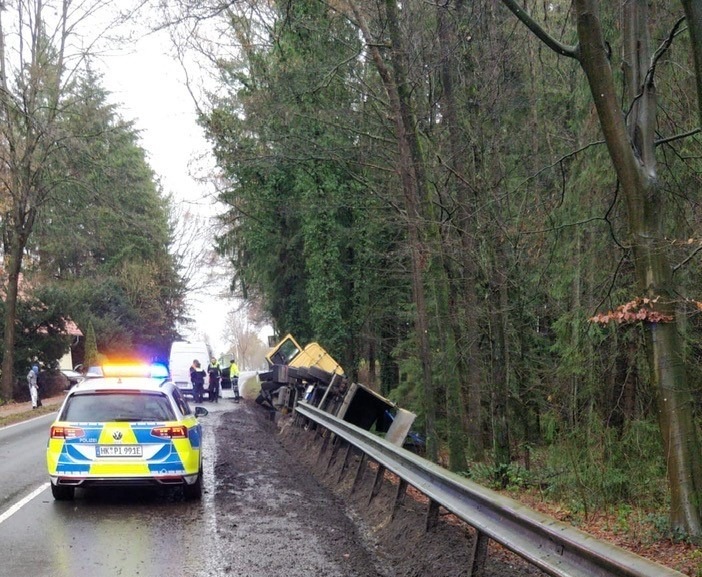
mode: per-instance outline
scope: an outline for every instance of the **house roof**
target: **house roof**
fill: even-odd
[[[65,320],[66,333],[72,336],[83,336],[82,331],[78,327],[75,322],[69,319]]]

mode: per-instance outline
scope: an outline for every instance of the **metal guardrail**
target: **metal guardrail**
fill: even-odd
[[[492,539],[550,575],[558,577],[684,577],[683,574],[613,545],[596,539],[572,527],[530,509],[520,503],[448,471],[431,462],[317,408],[302,402],[296,406],[296,413],[316,423],[356,448],[379,465],[379,476],[386,469],[400,478],[400,486],[409,484],[428,497],[437,515],[439,505],[476,529],[477,535],[474,543],[473,564],[470,575],[481,573],[487,552],[487,540]]]

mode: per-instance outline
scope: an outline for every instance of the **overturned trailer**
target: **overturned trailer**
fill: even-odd
[[[317,343],[311,343],[302,348],[289,333],[271,349],[266,356],[270,370],[259,374],[261,390],[256,402],[273,410],[284,412],[293,411],[298,401],[304,401],[362,429],[383,434],[387,440],[399,446],[409,446],[414,449],[421,442],[417,434],[411,434],[411,428],[416,417],[414,413],[400,408],[394,403],[362,384],[349,382],[342,368],[326,350]]]

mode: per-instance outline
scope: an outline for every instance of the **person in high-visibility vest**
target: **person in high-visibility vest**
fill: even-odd
[[[234,401],[239,403],[240,397],[239,387],[238,384],[239,370],[236,362],[232,359],[229,370],[230,379],[232,384],[232,389],[234,396]]]

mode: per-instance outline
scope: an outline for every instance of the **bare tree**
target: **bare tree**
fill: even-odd
[[[211,294],[210,287],[214,286],[218,267],[222,266],[225,262],[216,253],[214,249],[215,228],[211,217],[195,212],[190,206],[181,204],[174,207],[171,217],[171,224],[173,239],[171,251],[179,267],[179,273],[190,292],[205,294]]]
[[[75,139],[89,136],[70,134],[63,120],[75,104],[70,97],[73,83],[84,68],[90,54],[97,51],[117,24],[128,18],[130,14],[117,12],[111,0],[19,0],[0,4],[0,195],[4,256],[5,309],[2,372],[0,395],[4,400],[12,396],[16,314],[19,279],[26,247],[41,208],[67,179],[79,182],[79,175],[65,174],[62,161]],[[121,3],[120,9],[124,10],[126,3]]]
[[[265,354],[268,349],[267,345],[261,341],[258,335],[258,329],[249,322],[245,307],[240,310],[233,310],[228,313],[227,323],[222,336],[229,344],[227,354],[232,356],[240,369],[249,368],[259,368],[264,364]]]

